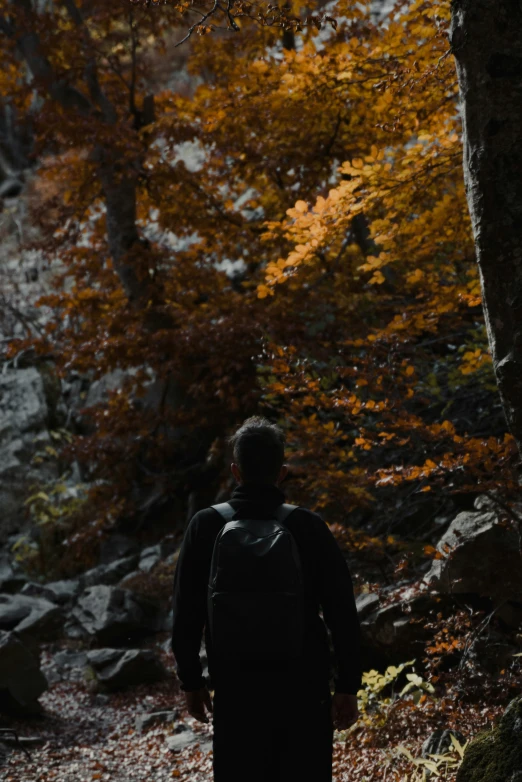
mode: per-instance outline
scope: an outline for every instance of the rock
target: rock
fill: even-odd
[[[63,622],[63,614],[60,608],[46,599],[19,594],[21,595],[0,595],[0,630],[8,631],[15,630],[19,638],[30,643],[31,639],[44,640],[52,640],[60,636]]]
[[[378,595],[374,593],[364,593],[357,596],[356,601],[357,612],[360,620],[361,621],[371,613],[376,610],[380,602],[380,599]]]
[[[136,370],[131,369],[127,370],[117,368],[112,371],[103,375],[97,380],[93,381],[90,385],[83,406],[88,407],[108,401],[108,391],[116,390],[121,387],[125,379],[130,375],[134,374]]]
[[[179,718],[179,710],[170,711],[163,711],[137,715],[135,719],[135,728],[138,733],[142,733],[146,729],[154,725],[173,721]]]
[[[426,613],[433,604],[431,595],[413,588],[405,590],[401,589],[387,595],[387,599],[390,603],[368,614],[361,623],[361,633],[364,646],[382,655],[382,659],[392,663],[398,663],[410,658],[422,655],[427,634],[423,627]]]
[[[102,684],[105,689],[112,690],[118,690],[130,685],[148,682],[155,682],[167,678],[168,674],[160,660],[152,650],[130,649],[113,649],[108,648],[89,651],[87,655],[87,663],[94,671],[97,682]]]
[[[159,556],[153,555],[148,557],[141,559],[139,563],[139,570],[142,572],[148,573],[161,561]]]
[[[45,585],[48,590],[54,595],[56,601],[60,604],[68,604],[73,602],[83,588],[83,580],[79,578],[77,579],[69,579],[50,582]]]
[[[143,571],[139,570],[134,570],[129,573],[125,576],[118,582],[118,586],[122,588],[128,588],[132,590],[132,586],[128,587],[127,585],[132,583],[133,580],[137,577],[143,577]]]
[[[163,622],[163,613],[158,603],[128,590],[106,585],[99,585],[86,589],[80,596],[72,611],[72,617],[92,636],[100,643],[114,645],[123,644],[146,634],[159,631]]]
[[[8,536],[24,524],[26,513],[24,502],[30,492],[30,487],[35,484],[59,477],[57,465],[51,461],[44,461],[38,465],[31,461],[38,448],[51,444],[51,437],[47,429],[50,414],[43,379],[35,367],[20,369],[8,369],[0,374],[0,541],[6,540]]]
[[[0,631],[0,711],[23,716],[40,712],[41,708],[37,701],[38,697],[47,689],[47,681],[40,669],[38,657],[13,633]]]
[[[42,666],[42,670],[46,677],[50,685],[58,681],[74,681],[79,682],[83,680],[83,669],[87,660],[87,656],[86,652],[77,652],[67,649],[56,653],[47,664]]]
[[[98,693],[94,696],[93,701],[95,705],[101,706],[108,705],[106,704],[110,701],[110,697],[108,694],[102,693]]]
[[[212,741],[210,736],[202,735],[196,733],[189,729],[188,729],[174,735],[166,737],[166,745],[171,752],[179,752],[191,745],[198,743],[202,752],[208,751],[212,745]]]
[[[441,729],[437,729],[424,741],[421,752],[421,756],[426,759],[431,755],[442,755],[452,750],[453,744],[451,737],[453,735],[462,746],[465,742],[465,738],[461,732],[457,730]]]
[[[85,588],[99,584],[115,584],[136,567],[138,560],[138,554],[133,555],[114,561],[109,564],[102,564],[86,572],[83,576],[83,581]]]
[[[32,597],[40,597],[45,599],[50,602],[57,602],[55,594],[46,585],[35,582],[26,582],[20,592],[20,594]]]
[[[172,607],[166,615],[163,623],[161,628],[163,632],[167,632],[171,633],[173,624],[173,609]]]
[[[5,593],[16,593],[25,585],[28,580],[26,576],[23,573],[15,571],[8,559],[2,558],[0,561],[0,592]]]
[[[128,536],[119,533],[115,533],[101,543],[100,548],[100,564],[108,564],[115,560],[119,560],[138,553],[138,544]]]
[[[510,703],[498,725],[492,730],[480,734],[470,743],[465,752],[463,761],[457,773],[456,782],[520,782],[522,778],[522,698],[517,698]]]
[[[434,561],[424,580],[430,588],[446,594],[471,593],[491,598],[496,602],[507,600],[522,600],[522,570],[520,560],[518,533],[511,525],[498,524],[498,515],[492,510],[479,510],[474,512],[463,512],[456,517],[440,540],[437,548],[444,555],[442,559]]]
[[[513,655],[519,652],[519,647],[507,641],[505,636],[495,631],[489,629],[486,635],[479,635],[472,643],[470,647],[467,651],[467,657],[475,662],[476,666],[495,676],[503,669],[510,665],[513,660]]]
[[[63,627],[63,632],[66,637],[72,639],[84,639],[89,638],[89,634],[87,631],[74,616],[70,615],[66,621]]]

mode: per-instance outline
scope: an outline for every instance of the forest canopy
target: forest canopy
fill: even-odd
[[[1,2],[6,63],[1,78],[2,97],[30,122],[34,135],[33,217],[41,232],[36,246],[57,270],[54,292],[39,299],[48,316],[43,331],[30,329],[3,347],[8,360],[27,350],[54,362],[62,378],[76,372],[95,379],[119,368],[126,381],[102,403],[87,409],[60,457],[79,460],[90,483],[87,526],[80,512],[68,543],[79,548],[119,521],[149,518],[174,499],[184,504],[188,495],[227,485],[226,435],[247,415],[261,411],[285,427],[291,468],[288,491],[341,525],[346,521],[370,534],[404,532],[404,519],[428,518],[451,501],[466,505],[465,495],[499,491],[506,501],[517,488],[517,451],[498,397],[481,306],[481,290],[463,184],[458,82],[448,42],[449,3],[398,2],[388,16],[380,16],[371,2],[334,1],[313,14],[298,0],[282,7],[242,4],[208,17],[192,3],[62,2],[32,11],[29,3]]]

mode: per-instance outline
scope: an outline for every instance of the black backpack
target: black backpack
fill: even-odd
[[[282,504],[275,510],[273,518],[265,520],[232,520],[236,512],[228,502],[212,506],[226,522],[216,537],[211,564],[208,592],[208,621],[213,651],[216,659],[232,661],[276,661],[299,657],[303,653],[304,617],[304,589],[302,567],[298,549],[294,537],[284,524],[285,520],[297,506]]]

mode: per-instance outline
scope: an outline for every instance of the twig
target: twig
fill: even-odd
[[[31,756],[27,749],[22,745],[19,739],[18,734],[16,730],[11,728],[0,728],[0,734],[13,734],[15,741],[15,745],[25,753],[31,761]]]

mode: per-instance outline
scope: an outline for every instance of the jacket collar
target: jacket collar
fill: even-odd
[[[264,484],[243,483],[236,486],[230,498],[234,500],[258,503],[265,505],[278,505],[285,502],[285,494],[281,489],[273,484]]]

